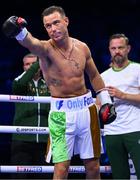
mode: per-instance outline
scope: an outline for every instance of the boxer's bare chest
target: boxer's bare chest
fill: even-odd
[[[52,47],[50,55],[50,59],[52,60],[52,65],[60,71],[65,73],[65,76],[68,73],[74,73],[76,75],[78,73],[83,73],[83,71],[85,67],[86,59],[84,54],[79,47],[77,47],[75,42],[73,40],[71,47],[67,50],[65,51],[62,49],[51,43]]]

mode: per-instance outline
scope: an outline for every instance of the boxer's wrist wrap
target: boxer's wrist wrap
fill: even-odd
[[[109,94],[107,90],[100,90],[102,91],[98,91],[96,94],[96,95],[99,99],[101,103],[101,105],[106,104],[107,103],[112,104],[112,102]]]
[[[26,28],[24,27],[20,33],[16,36],[16,40],[21,41],[23,41],[26,36],[27,36],[28,32]]]

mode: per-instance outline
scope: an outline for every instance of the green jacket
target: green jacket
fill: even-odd
[[[48,115],[50,107],[50,104],[45,103],[39,104],[41,103],[15,103],[15,113],[13,125],[16,126],[29,126],[44,127],[48,127]],[[18,77],[14,80],[12,86],[13,94],[17,95],[30,96],[50,96],[50,94],[47,87],[45,82],[44,79],[40,78],[37,82],[37,86],[35,86],[35,84],[33,80],[34,74],[38,71],[39,67],[39,62],[37,61],[31,66],[29,70],[23,73]],[[42,142],[47,142],[47,139],[48,135],[34,134],[13,134],[12,139],[15,140],[25,141]]]

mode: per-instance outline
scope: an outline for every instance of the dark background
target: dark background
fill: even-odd
[[[11,89],[11,83],[13,79],[19,75],[22,71],[22,59],[25,54],[29,51],[23,47],[19,45],[15,39],[9,39],[2,34],[1,27],[4,21],[10,16],[14,15],[23,17],[27,20],[28,24],[28,30],[31,31],[34,36],[40,39],[48,39],[48,37],[43,26],[41,18],[41,14],[43,10],[47,7],[51,5],[59,5],[63,7],[70,21],[69,28],[69,35],[87,43],[90,48],[94,60],[99,72],[103,72],[104,70],[108,68],[110,61],[110,56],[108,50],[108,42],[109,36],[115,33],[123,33],[129,37],[132,48],[130,53],[129,58],[136,62],[139,62],[140,56],[140,0],[111,0],[113,1],[105,0],[95,0],[91,1],[87,0],[76,1],[72,0],[18,0],[4,0],[0,6],[0,94],[12,94]],[[0,134],[0,164],[5,165],[9,164],[11,134]],[[0,125],[12,125],[12,123],[14,112],[14,103],[6,103],[0,102]],[[86,82],[88,87],[91,88],[88,81],[88,79],[86,76]]]

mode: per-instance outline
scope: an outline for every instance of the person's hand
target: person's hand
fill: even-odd
[[[25,28],[27,25],[27,24],[26,20],[20,17],[14,16],[12,16],[9,18],[3,23],[2,30],[5,35],[10,38],[14,38],[14,37],[18,40],[23,40],[27,34],[27,29]]]
[[[119,99],[124,99],[125,93],[116,88],[112,86],[107,86],[108,91],[111,97],[115,97]]]
[[[109,103],[105,103],[107,104],[102,105],[99,110],[99,117],[100,121],[104,124],[109,124],[113,122],[116,118],[117,115],[115,109],[114,105]]]

